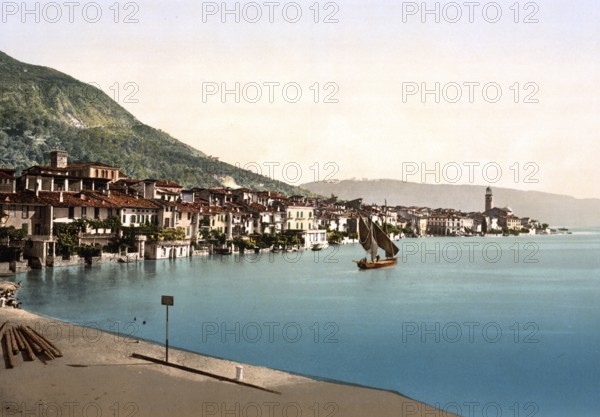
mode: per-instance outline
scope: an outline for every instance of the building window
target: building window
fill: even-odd
[[[122,218],[122,223],[125,224],[127,222],[126,217],[126,215],[123,215]]]
[[[87,218],[87,207],[81,207],[81,217],[83,218]]]
[[[22,218],[25,219],[28,217],[28,206],[22,206]]]
[[[74,207],[69,207],[68,210],[68,217],[69,219],[73,219],[74,217]]]
[[[94,217],[95,219],[99,219],[100,217],[100,208],[96,207],[95,209],[94,207]]]

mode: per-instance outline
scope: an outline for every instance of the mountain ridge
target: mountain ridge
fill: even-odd
[[[333,183],[317,182],[302,184],[300,186],[316,193],[328,196],[333,194],[342,199],[348,200],[361,197],[367,203],[383,204],[387,200],[387,205],[420,206],[435,208],[450,208],[459,209],[467,212],[484,210],[486,185],[428,184],[414,183],[391,179],[380,179],[376,180],[342,180]],[[510,207],[518,217],[528,217],[557,226],[600,226],[600,199],[589,198],[579,199],[571,196],[537,191],[525,191],[495,186],[491,184],[495,207]]]
[[[166,133],[143,123],[95,86],[81,82],[69,75],[48,67],[23,63],[0,51],[0,166],[15,168],[19,171],[30,166],[48,164],[50,150],[58,148],[66,150],[72,162],[100,162],[120,168],[130,177],[171,179],[185,186],[215,187],[231,185],[259,190],[271,190],[289,194],[309,194],[306,190],[257,174],[211,158],[201,151],[180,141]]]

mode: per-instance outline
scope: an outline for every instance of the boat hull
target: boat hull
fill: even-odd
[[[359,269],[376,269],[381,268],[392,267],[397,264],[397,258],[392,258],[390,259],[385,259],[377,261],[354,261],[357,265]]]
[[[311,250],[314,251],[320,251],[326,248],[327,246],[327,244],[320,243],[312,245]]]

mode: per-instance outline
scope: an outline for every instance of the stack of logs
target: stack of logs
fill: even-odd
[[[63,356],[60,350],[43,336],[29,326],[17,325],[12,324],[7,321],[0,328],[0,343],[2,347],[6,364],[6,368],[14,368],[15,364],[15,356],[21,351],[23,360],[34,361],[37,357],[42,363],[47,364],[46,360],[50,360]]]

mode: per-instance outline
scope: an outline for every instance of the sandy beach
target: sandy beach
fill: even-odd
[[[45,365],[39,361],[24,361],[21,353],[15,357],[17,367],[7,370],[4,359],[0,371],[0,396],[3,416],[186,416],[291,416],[348,416],[401,416],[428,417],[452,415],[391,392],[315,380],[261,367],[245,365],[174,349],[169,349],[169,362],[230,378],[236,378],[236,365],[243,365],[243,382],[281,392],[277,394],[180,370],[130,357],[134,352],[164,360],[164,346],[73,325],[39,316],[20,309],[2,308],[0,312],[0,324],[6,322],[27,325],[36,329],[61,349],[64,356],[50,361]]]

